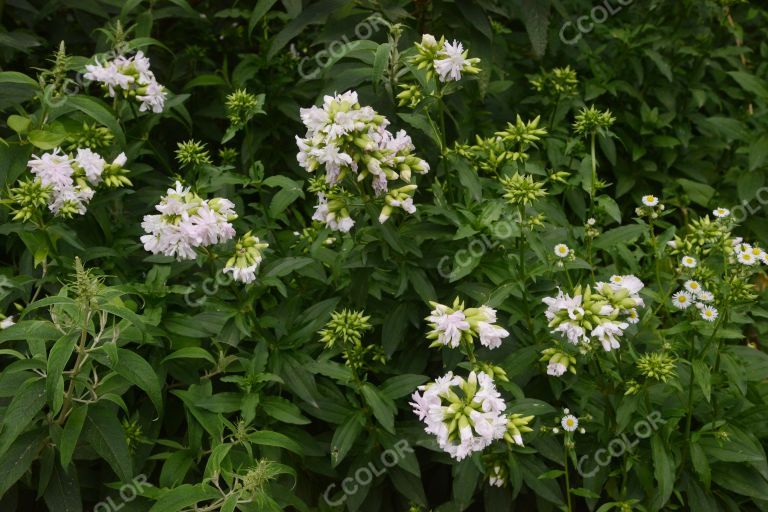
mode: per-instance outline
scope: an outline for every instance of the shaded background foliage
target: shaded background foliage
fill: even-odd
[[[11,222],[7,209],[0,210],[2,272],[13,284],[0,300],[5,311],[29,302],[38,285],[45,296],[57,294],[77,255],[107,276],[107,283],[130,295],[125,306],[138,313],[145,332],[124,331],[120,341],[151,364],[162,387],[164,411],[158,413],[141,389],[122,390],[128,412],[108,411],[141,428],[132,445],[132,474],[147,474],[155,485],[169,487],[200,482],[215,438],[249,409],[257,428],[282,433],[302,449],[285,448],[285,440],[257,443],[260,455],[292,466],[298,474],[293,491],[288,480],[275,485],[270,495],[283,507],[327,509],[319,497],[326,487],[377,458],[382,448],[403,437],[419,447],[415,456],[347,500],[351,510],[405,510],[411,502],[447,510],[509,508],[509,492],[482,487],[478,467],[450,464],[448,456],[422,448],[430,444],[408,408],[406,396],[415,385],[457,363],[446,353],[443,361],[426,350],[423,333],[428,300],[449,301],[456,294],[490,302],[507,316],[514,340],[493,357],[512,377],[514,393],[551,402],[565,392],[534,367],[546,322],[539,318],[533,331],[525,327],[528,299],[506,241],[445,278],[437,271],[441,260],[466,247],[471,235],[487,232],[503,212],[496,183],[457,164],[434,166],[443,186],[419,189],[420,216],[395,225],[360,224],[354,236],[325,245],[326,232],[299,239],[292,233],[309,227],[313,201],[306,189],[307,176],[296,163],[294,135],[302,133],[298,109],[318,102],[322,95],[356,88],[362,99],[412,135],[419,155],[436,165],[440,148],[394,100],[396,80],[375,58],[389,31],[383,26],[310,80],[302,77],[298,66],[335,41],[355,41],[354,27],[376,12],[392,23],[402,23],[401,52],[427,32],[461,40],[481,62],[482,73],[448,101],[454,119],[446,124],[447,140],[472,143],[476,134],[488,136],[516,117],[540,117],[550,132],[525,170],[544,176],[546,168],[574,173],[572,182],[545,208],[552,226],[534,246],[528,294],[552,290],[552,282],[534,280],[543,265],[533,262],[586,218],[587,205],[578,186],[586,150],[570,129],[576,109],[594,103],[616,115],[612,139],[600,140],[600,173],[623,218],[630,218],[641,194],[656,190],[685,216],[690,209],[747,204],[754,210],[743,223],[742,234],[757,240],[768,240],[768,217],[756,193],[765,184],[768,156],[767,10],[756,2],[654,1],[630,3],[571,46],[559,37],[563,24],[591,12],[590,1],[295,1],[221,2],[84,0],[75,2],[1,1],[0,61],[3,71],[33,72],[48,67],[52,51],[63,40],[70,55],[73,79],[91,55],[110,50],[109,30],[118,18],[130,30],[128,39],[149,54],[157,79],[173,93],[164,115],[137,118],[124,129],[134,189],[110,192],[94,200],[88,214],[56,228],[46,241]],[[139,244],[140,223],[175,176],[186,177],[173,158],[178,143],[191,138],[206,142],[215,160],[195,177],[199,190],[231,198],[242,213],[235,226],[267,236],[271,246],[256,287],[216,286],[216,294],[206,296],[201,287],[221,263],[170,263],[169,258],[148,255]],[[363,308],[371,317],[388,362],[371,368],[368,377],[396,407],[396,426],[391,433],[369,420],[344,461],[333,466],[330,455],[333,437],[358,409],[373,414],[355,389],[336,383],[346,370],[323,352],[316,335],[334,308]],[[563,499],[556,484],[527,476],[547,470],[550,456],[521,456],[519,507],[549,507]],[[106,484],[117,480],[111,465],[86,448],[76,466],[81,500],[92,505],[108,494]],[[264,111],[226,143],[225,97],[239,87],[265,96]],[[0,502],[0,509],[28,508],[36,490],[45,495],[46,462],[37,462]],[[578,73],[577,93],[568,97],[533,89],[532,75],[568,65]],[[9,187],[24,171],[31,145],[0,145],[0,187]],[[19,86],[0,83],[0,108],[7,114],[34,112],[33,92]],[[619,240],[600,257],[608,268],[634,270],[641,258]],[[163,361],[171,352],[190,347],[203,349],[214,363],[199,359]],[[0,380],[0,408],[12,399],[20,380],[5,373]],[[764,442],[766,410],[761,409],[746,427]],[[223,165],[217,151],[225,147],[238,151],[233,165]],[[44,275],[34,261],[42,249],[49,268]],[[756,323],[747,334],[758,342],[766,328]],[[146,510],[148,499],[128,503],[125,510]],[[739,506],[734,498],[722,498],[714,507]],[[187,304],[191,285],[193,299],[206,298],[198,308]],[[258,375],[279,375],[281,382],[258,379]],[[546,440],[532,446],[547,454]],[[743,495],[736,483],[724,488]],[[0,124],[8,141],[14,132]]]

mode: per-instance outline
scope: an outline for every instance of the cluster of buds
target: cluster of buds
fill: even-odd
[[[132,184],[126,176],[127,171],[123,166],[128,159],[123,152],[115,158],[112,163],[108,163],[99,155],[88,148],[78,148],[76,153],[68,154],[62,153],[59,147],[50,152],[39,156],[34,155],[27,165],[36,178],[21,180],[15,188],[11,189],[10,199],[4,202],[12,205],[15,220],[27,221],[40,216],[39,209],[47,204],[49,209],[55,216],[67,218],[77,214],[81,215],[86,212],[86,206],[93,197],[95,187],[102,186],[109,188],[116,188]]]
[[[331,318],[319,333],[321,342],[324,343],[326,349],[336,349],[340,350],[347,366],[356,372],[365,368],[368,361],[375,361],[383,364],[386,359],[382,350],[378,345],[365,345],[362,338],[366,332],[372,329],[370,322],[370,316],[365,316],[363,311],[344,310],[332,313]]]
[[[635,210],[636,215],[641,218],[647,217],[653,220],[654,219],[658,218],[665,209],[665,205],[660,203],[659,198],[653,195],[646,195],[642,197],[642,206],[637,207]]]
[[[615,119],[609,110],[601,111],[594,106],[582,108],[575,118],[573,125],[575,131],[579,136],[601,134],[606,135],[608,130],[614,123]]]
[[[542,351],[542,356],[540,361],[547,363],[547,374],[552,376],[559,377],[563,375],[568,371],[576,375],[576,358],[562,350],[555,348],[547,348]]]
[[[414,147],[409,137],[403,129],[395,134],[386,129],[390,122],[370,107],[359,105],[357,93],[351,91],[335,96],[326,96],[322,107],[301,108],[301,117],[307,129],[305,138],[296,137],[299,152],[297,158],[300,165],[310,173],[322,168],[325,172],[325,181],[328,185],[343,188],[346,178],[350,185],[360,184],[370,178],[370,185],[375,197],[386,195],[390,188],[390,183],[399,180],[409,185],[414,173],[421,174],[429,172],[429,164],[413,154]],[[347,209],[339,213],[333,204],[324,207],[334,199],[328,193],[319,197],[316,218],[334,230],[347,231],[355,224],[346,204],[339,205],[339,210]],[[412,198],[417,186],[398,188],[399,197],[390,199],[402,202],[409,206],[403,209],[412,213]],[[363,200],[368,197],[363,191]]]
[[[238,240],[235,245],[235,252],[228,260],[223,270],[223,273],[231,273],[234,279],[247,284],[255,280],[256,273],[263,259],[262,251],[270,246],[268,243],[260,241],[258,237],[253,236],[249,231]]]
[[[516,173],[514,175],[499,179],[505,191],[504,198],[511,204],[518,206],[526,206],[547,195],[547,192],[543,183],[534,180],[531,175],[523,175]]]
[[[563,68],[555,68],[550,71],[541,73],[533,76],[530,80],[530,82],[536,92],[543,93],[552,97],[564,97],[576,95],[578,88],[578,80],[576,71],[569,66]]]
[[[415,84],[400,84],[399,87],[404,90],[397,94],[398,104],[399,107],[407,106],[412,109],[416,109],[422,101],[424,97],[421,87]]]
[[[561,289],[556,297],[547,297],[542,300],[548,307],[545,313],[552,333],[557,333],[569,342],[586,350],[592,349],[590,343],[593,338],[599,341],[606,352],[620,347],[619,340],[629,325],[638,322],[637,308],[644,305],[643,299],[638,296],[644,285],[641,280],[632,275],[613,275],[608,283],[599,282],[592,286],[577,286],[572,295],[564,294]]]
[[[647,379],[651,379],[662,382],[666,382],[670,379],[675,377],[676,373],[676,358],[665,352],[649,352],[651,353],[642,354],[638,359],[636,363],[636,367],[640,374]]]
[[[471,161],[476,168],[488,174],[498,174],[511,164],[526,161],[529,157],[529,149],[537,147],[538,142],[547,134],[547,129],[539,127],[540,117],[526,122],[518,114],[514,123],[507,123],[506,129],[496,132],[493,136],[484,138],[477,136],[474,145],[456,143],[453,151]]]
[[[189,167],[193,168],[205,165],[210,165],[212,162],[209,151],[207,149],[205,144],[199,141],[191,140],[177,143],[177,150],[175,151],[176,159],[182,167]]]
[[[459,81],[462,77],[462,73],[469,74],[477,74],[480,70],[476,65],[480,63],[480,58],[468,58],[468,50],[464,50],[462,43],[455,40],[451,44],[442,36],[439,41],[429,34],[423,34],[421,42],[415,44],[417,53],[409,60],[416,68],[425,70],[428,81],[436,76],[442,82]]]
[[[459,461],[474,452],[482,451],[494,441],[504,439],[508,433],[509,419],[502,413],[506,408],[506,404],[496,389],[492,378],[483,373],[471,372],[466,380],[450,372],[432,383],[420,386],[417,391],[413,393],[411,405],[415,413],[426,425],[425,431],[436,436],[438,446]],[[516,425],[517,433],[510,436],[511,441],[517,444],[522,444],[520,426]]]
[[[437,347],[448,346],[452,348],[457,348],[463,343],[467,345],[472,345],[475,338],[479,338],[480,344],[490,349],[500,347],[503,338],[509,337],[509,332],[494,323],[497,321],[496,310],[487,306],[465,309],[464,304],[457,297],[451,307],[434,302],[429,303],[434,309],[426,319],[432,329],[427,336],[429,340],[434,340],[430,347]]]
[[[109,147],[112,143],[114,136],[108,128],[103,126],[99,126],[95,123],[91,124],[84,122],[81,131],[73,133],[67,139],[69,143],[68,149],[75,149],[79,147],[88,148],[95,150]]]
[[[243,89],[239,89],[227,96],[225,104],[227,117],[232,125],[240,127],[245,125],[254,115],[264,113],[262,109],[264,102],[265,95],[261,94],[257,95],[250,93]]]
[[[149,110],[160,114],[163,110],[167,94],[164,87],[158,83],[153,73],[150,69],[150,60],[144,56],[143,52],[139,51],[134,56],[128,57],[120,55],[110,61],[100,62],[97,57],[94,64],[85,66],[87,71],[83,76],[87,79],[99,82],[107,94],[113,98],[120,94],[126,98],[134,98],[141,102],[139,110],[143,112]]]

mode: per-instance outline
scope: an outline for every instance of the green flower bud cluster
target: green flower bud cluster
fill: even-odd
[[[514,205],[523,206],[531,205],[535,201],[547,195],[547,191],[544,187],[544,183],[535,181],[531,175],[522,175],[517,173],[509,177],[500,178],[500,182],[505,190],[504,197],[510,203]]]
[[[424,98],[421,87],[416,84],[400,84],[399,87],[404,90],[397,94],[398,104],[399,107],[407,106],[412,109],[416,109]]]
[[[550,71],[541,73],[533,76],[530,80],[530,82],[536,92],[543,93],[553,97],[573,96],[577,94],[579,84],[576,71],[569,66],[563,68],[555,68]]]
[[[573,125],[575,132],[579,135],[597,134],[598,133],[605,134],[615,121],[615,119],[609,110],[600,111],[594,106],[582,108],[576,116],[575,121]]]
[[[248,92],[244,89],[239,89],[227,96],[225,105],[227,116],[231,124],[235,126],[244,126],[254,115],[264,113],[263,108],[265,94],[256,95]]]
[[[114,140],[114,136],[110,130],[103,126],[99,126],[95,123],[91,124],[84,122],[81,131],[70,134],[67,140],[69,141],[68,149],[73,150],[79,147],[86,147],[92,149],[101,149],[109,147]]]
[[[33,218],[37,212],[49,202],[51,195],[51,186],[44,186],[40,180],[27,178],[18,182],[17,187],[11,189],[9,199],[0,201],[0,203],[11,205],[14,215],[12,220],[26,222]]]
[[[369,362],[377,362],[381,364],[386,363],[386,358],[380,346],[376,345],[364,345],[362,339],[365,332],[371,330],[372,326],[369,322],[370,316],[364,316],[363,311],[353,311],[345,309],[339,312],[332,313],[331,319],[319,333],[326,349],[336,348],[340,349],[346,364],[357,374],[368,366]]]
[[[666,382],[670,379],[676,377],[676,358],[668,353],[662,352],[652,352],[641,355],[636,362],[636,366],[639,372],[647,379],[653,379],[662,382]]]
[[[325,344],[326,348],[342,347],[361,343],[363,334],[367,331],[372,329],[370,322],[370,316],[365,316],[363,312],[344,309],[338,312],[333,312],[324,329],[320,330],[321,341]]]
[[[177,143],[176,159],[182,167],[198,167],[204,165],[209,165],[212,163],[209,152],[206,148],[205,144],[199,141],[191,140]]]

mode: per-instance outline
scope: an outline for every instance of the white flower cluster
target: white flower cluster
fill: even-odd
[[[86,79],[100,82],[107,91],[110,97],[115,97],[120,90],[125,97],[134,97],[141,102],[140,111],[151,110],[156,113],[162,113],[167,95],[165,88],[157,82],[154,74],[150,69],[150,60],[140,51],[133,56],[129,57],[120,55],[113,59],[102,63],[96,59],[96,64],[86,65],[87,72],[83,75]]]
[[[741,238],[738,238],[733,240],[736,261],[741,264],[747,266],[752,266],[761,262],[764,264],[768,265],[768,254],[762,249],[743,242]]]
[[[419,386],[419,391],[413,392],[411,404],[415,413],[426,425],[425,431],[436,436],[438,445],[455,459],[460,460],[474,452],[483,450],[495,440],[504,438],[507,431],[507,417],[502,413],[506,408],[506,404],[496,389],[492,378],[482,372],[471,372],[466,380],[450,372],[433,383]],[[516,443],[522,445],[522,436],[517,435]]]
[[[714,295],[710,292],[704,289],[698,281],[694,280],[689,280],[684,283],[684,290],[681,290],[672,295],[672,302],[675,307],[682,310],[686,309],[693,305],[698,308],[701,318],[710,322],[715,320],[718,315],[718,310],[710,304],[714,299]]]
[[[414,147],[409,136],[402,129],[393,135],[387,128],[389,121],[369,106],[360,106],[356,92],[349,91],[335,96],[325,96],[322,107],[301,108],[300,114],[307,131],[304,138],[296,137],[299,152],[297,156],[298,163],[310,173],[322,167],[325,173],[325,180],[328,185],[340,185],[346,176],[352,176],[355,182],[362,182],[370,176],[372,190],[377,197],[387,193],[386,208],[399,207],[409,213],[415,212],[412,197],[417,187],[413,184],[390,190],[390,183],[398,179],[409,184],[413,173],[425,173],[429,171],[429,164],[412,154]],[[354,224],[343,195],[331,198],[329,194],[320,194],[314,218],[325,223],[334,230],[348,231]],[[387,215],[381,221],[386,221]]]
[[[552,333],[556,333],[571,343],[577,345],[589,346],[592,338],[598,340],[606,352],[620,347],[619,340],[629,325],[638,322],[637,308],[645,305],[638,292],[645,286],[640,279],[632,275],[613,275],[608,283],[598,282],[592,287],[586,286],[583,291],[579,285],[572,296],[559,291],[557,297],[547,297],[542,300],[548,307],[545,313]],[[565,368],[556,368],[561,375]]]
[[[226,198],[203,199],[177,181],[174,188],[168,189],[166,194],[155,208],[160,214],[145,216],[141,225],[147,234],[140,237],[146,251],[175,257],[180,260],[197,258],[195,249],[225,242],[233,238],[235,234],[231,221],[237,218],[233,203]]]
[[[509,332],[494,323],[497,321],[496,310],[487,306],[464,309],[464,305],[456,298],[452,308],[435,302],[429,302],[433,309],[427,320],[432,328],[426,338],[434,340],[433,346],[445,345],[454,348],[459,347],[462,339],[471,344],[475,337],[479,338],[480,344],[490,349],[494,349],[500,346],[503,338],[509,337]]]
[[[56,215],[84,214],[87,210],[86,206],[94,195],[93,187],[98,186],[102,181],[102,175],[106,169],[117,172],[121,171],[127,159],[124,152],[117,156],[110,165],[101,156],[87,148],[79,148],[75,155],[63,154],[59,148],[55,148],[52,152],[45,153],[41,156],[33,155],[27,165],[41,185],[50,192],[48,204],[49,209]]]

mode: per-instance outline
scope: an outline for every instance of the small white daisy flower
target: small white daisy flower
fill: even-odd
[[[554,252],[557,257],[563,258],[567,257],[570,253],[570,248],[565,244],[559,244],[554,247]]]
[[[698,282],[694,280],[689,280],[684,283],[684,287],[690,292],[696,295],[700,294],[703,290],[699,282]]]
[[[725,218],[729,216],[731,211],[725,208],[719,207],[712,212],[715,217],[720,218]]]
[[[591,217],[587,219],[586,224],[589,226],[594,226],[596,223],[596,219]]]
[[[697,265],[697,260],[694,258],[690,256],[685,256],[681,259],[681,263],[684,267],[691,268],[695,268]]]
[[[738,254],[737,259],[739,262],[745,265],[750,266],[756,263],[757,259],[751,252],[742,252]]]
[[[637,324],[639,321],[639,316],[636,309],[635,308],[628,310],[628,315],[626,319],[627,322],[631,324]]]
[[[557,434],[559,433],[559,429],[556,427],[555,426],[552,430],[553,434]]]
[[[577,429],[579,424],[578,419],[574,416],[569,414],[562,418],[561,423],[563,429],[569,432],[573,432]]]
[[[642,201],[645,206],[653,207],[657,205],[659,203],[659,199],[656,196],[652,195],[646,195],[642,197]]]
[[[700,311],[701,318],[705,320],[710,322],[714,321],[717,317],[718,313],[717,309],[711,306],[704,306]]]
[[[711,292],[703,290],[698,294],[698,300],[704,302],[710,302],[714,300],[714,296]]]
[[[679,309],[687,309],[693,302],[693,298],[691,293],[687,291],[679,291],[672,296],[672,300],[674,305]]]
[[[621,285],[623,282],[624,281],[623,276],[619,275],[612,275],[609,280],[614,284]]]

